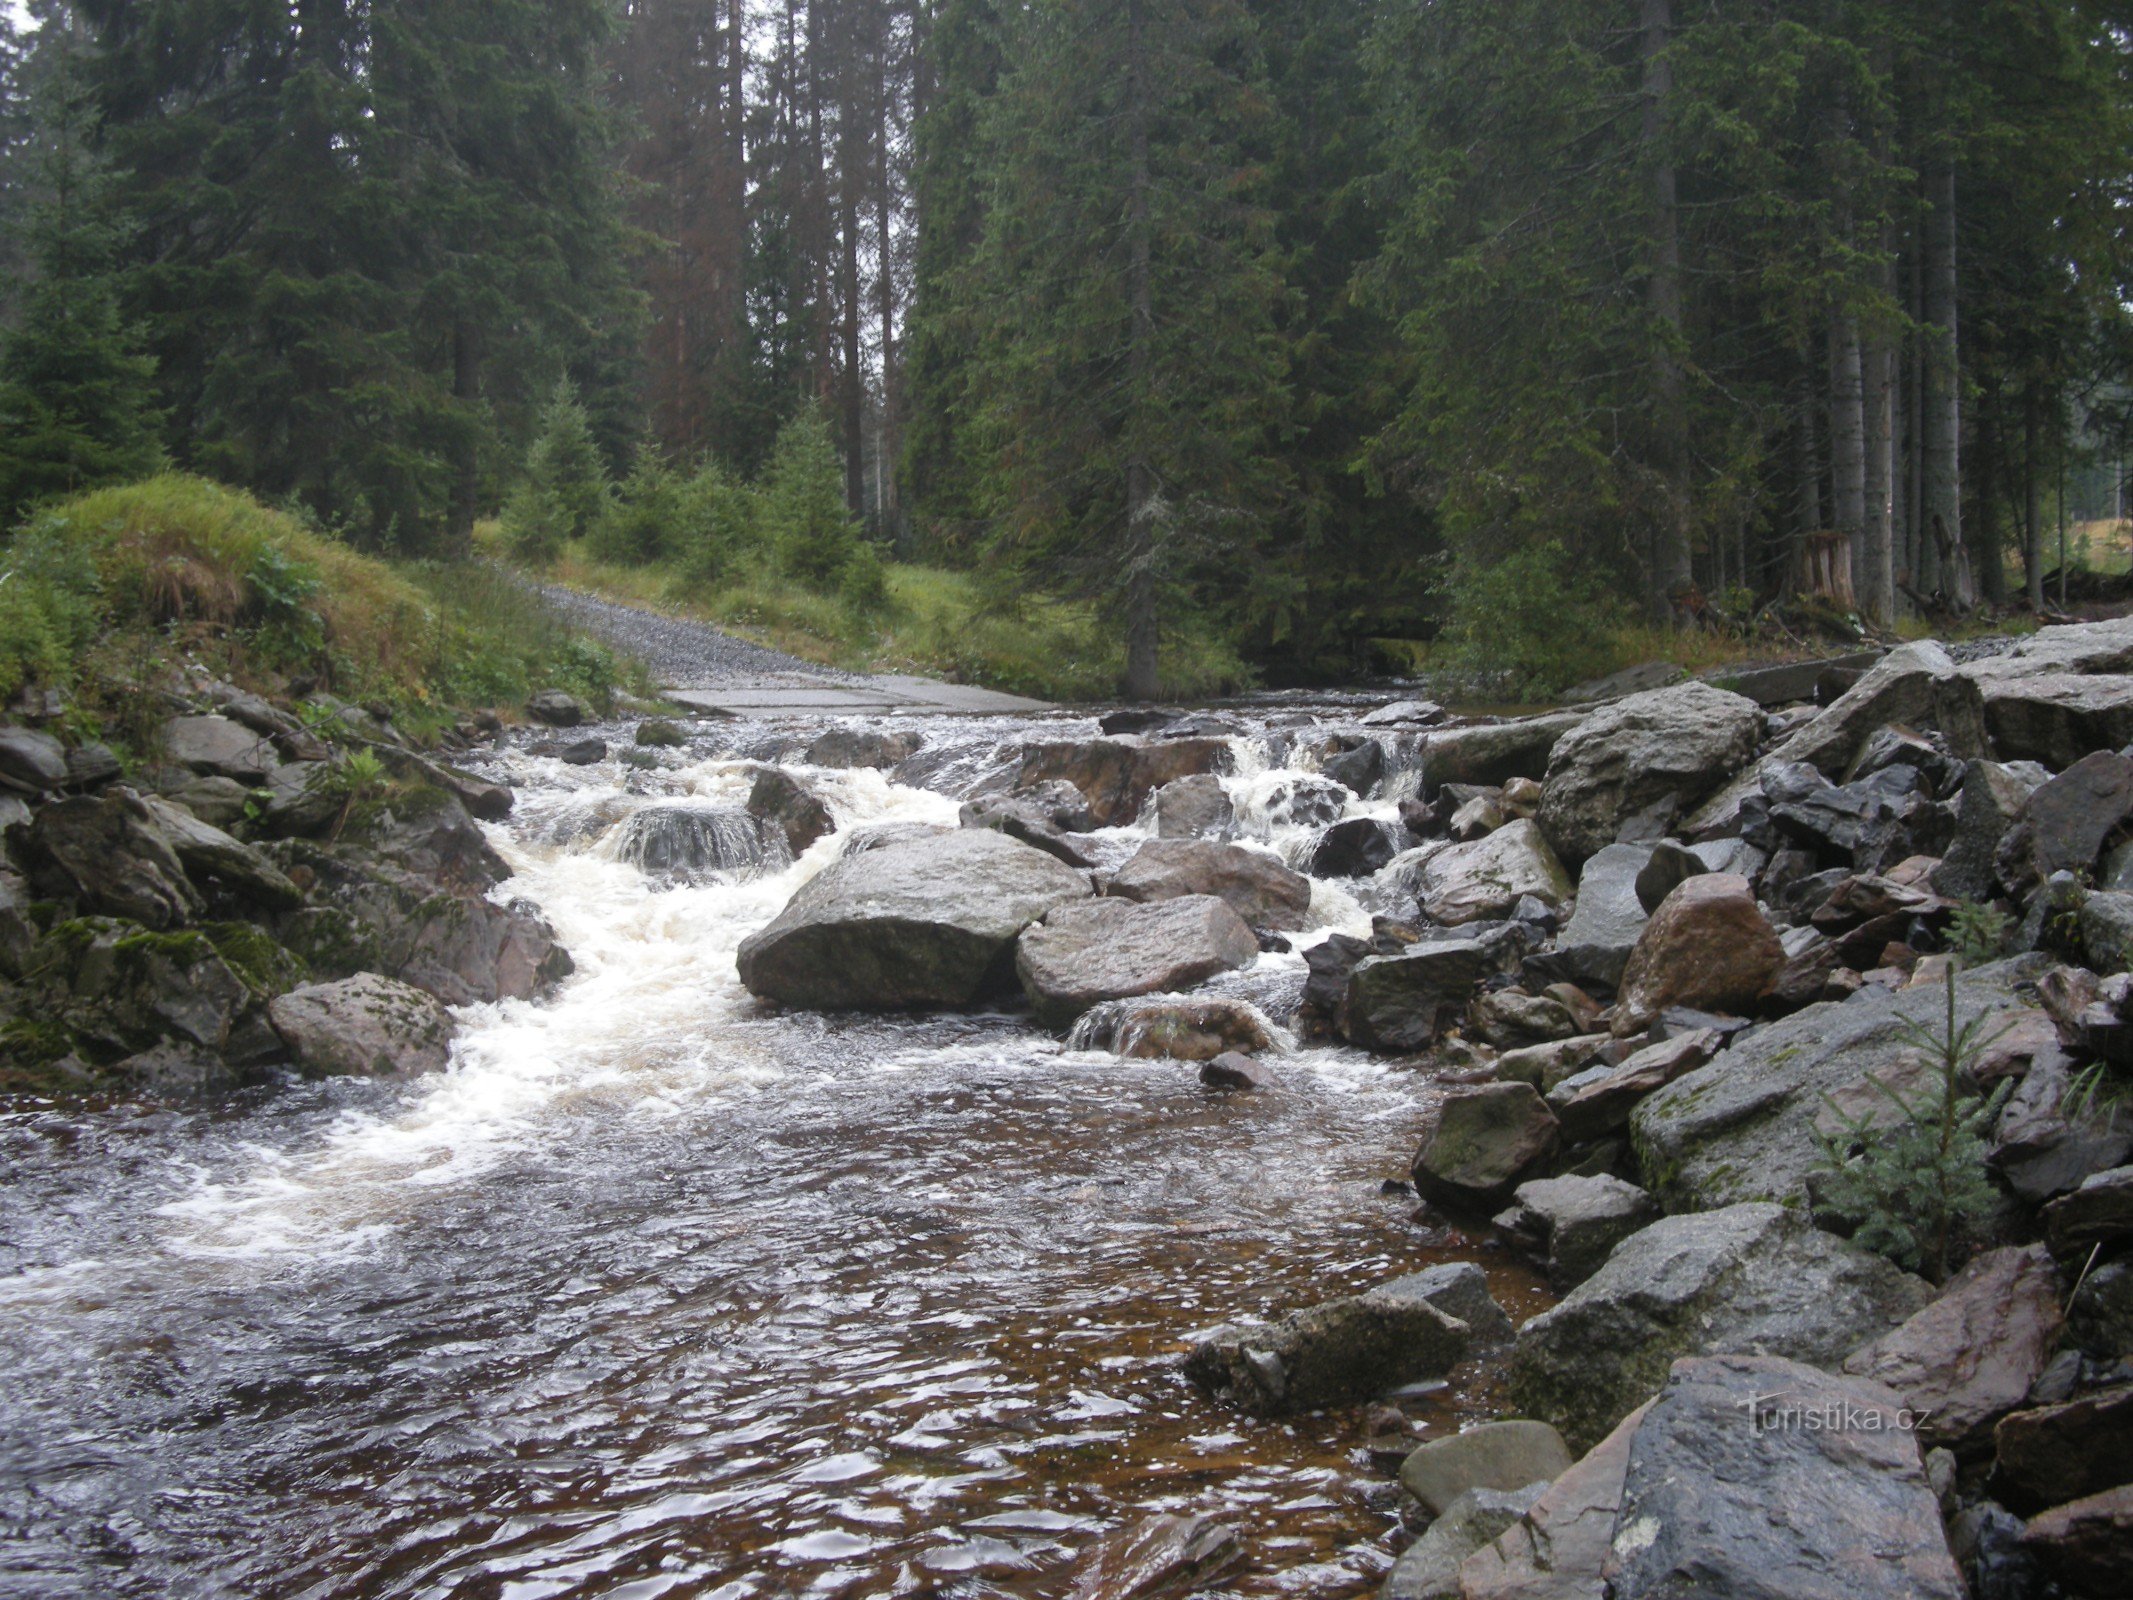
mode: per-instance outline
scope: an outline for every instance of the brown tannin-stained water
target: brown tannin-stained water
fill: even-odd
[[[1358,1412],[1261,1423],[1204,1397],[1175,1371],[1191,1332],[1345,1293],[1440,1260],[1480,1256],[1515,1319],[1541,1303],[1532,1280],[1473,1242],[1424,1230],[1382,1180],[1402,1174],[1430,1089],[1425,1079],[1341,1049],[1285,1055],[1275,1092],[1210,1096],[1188,1066],[1070,1050],[1019,1017],[849,1018],[761,1012],[737,985],[733,950],[861,827],[891,821],[946,822],[1028,724],[928,722],[930,789],[897,786],[871,770],[815,774],[842,826],[788,869],[667,882],[618,847],[627,815],[653,803],[722,810],[746,795],[744,756],[773,756],[806,731],[743,723],[648,770],[503,757],[522,801],[496,838],[577,959],[579,972],[546,1001],[468,1008],[452,1071],[414,1084],[305,1083],[207,1108],[21,1109],[0,1119],[0,1592],[8,1595],[555,1598],[1056,1594],[1101,1533],[1154,1511],[1209,1511],[1241,1525],[1249,1560],[1219,1593],[1337,1597],[1372,1592],[1390,1558],[1394,1487],[1359,1451]],[[1248,836],[1298,850],[1267,741],[1243,738],[1233,789]],[[1473,1363],[1407,1409],[1437,1434],[1491,1410],[1490,1369]],[[1300,957],[1275,955],[1218,986],[1284,1017],[1302,980]],[[1314,921],[1359,928],[1395,891],[1370,883],[1318,886]],[[1147,837],[1132,827],[1094,837],[1113,861]]]

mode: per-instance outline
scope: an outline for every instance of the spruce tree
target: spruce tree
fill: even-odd
[[[601,451],[593,435],[589,417],[567,377],[558,381],[540,418],[539,429],[528,462],[528,475],[560,508],[566,537],[582,538],[597,526],[608,510],[612,493]]]
[[[1232,0],[1075,0],[1022,12],[1008,57],[1017,64],[988,106],[986,149],[995,170],[978,285],[988,313],[972,376],[988,473],[984,489],[995,556],[1102,601],[1126,645],[1125,692],[1144,699],[1159,692],[1159,647],[1166,616],[1231,594],[1284,484],[1272,447],[1282,418],[1283,355],[1273,316],[1283,291],[1270,211],[1261,203],[1268,105],[1251,17]]]
[[[120,231],[111,219],[105,181],[92,152],[93,115],[78,62],[56,60],[35,95],[32,135],[35,190],[27,233],[33,276],[23,292],[19,320],[0,346],[0,526],[11,525],[29,504],[101,483],[148,476],[161,462],[152,360],[143,354],[121,311],[110,270]],[[56,34],[43,42],[49,51],[67,51],[70,42]]]
[[[828,589],[840,583],[858,547],[857,529],[845,505],[842,464],[825,415],[819,406],[805,406],[781,427],[760,491],[760,528],[773,558],[785,571],[816,588]]]

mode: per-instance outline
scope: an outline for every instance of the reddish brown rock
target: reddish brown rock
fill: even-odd
[[[1712,1029],[1695,1029],[1640,1049],[1618,1066],[1604,1072],[1587,1072],[1566,1080],[1549,1097],[1567,1142],[1580,1145],[1625,1128],[1633,1107],[1647,1095],[1708,1063],[1719,1049],[1719,1035]]]
[[[1968,1263],[1936,1300],[1889,1333],[1867,1343],[1845,1360],[1845,1372],[1884,1383],[1926,1418],[1920,1431],[1926,1442],[1960,1449],[1982,1445],[1996,1420],[2020,1406],[2048,1360],[2061,1323],[2056,1275],[2049,1254],[2041,1246],[1993,1250]]]
[[[1998,1468],[1993,1486],[2016,1506],[2055,1505],[2091,1495],[2133,1479],[2133,1384],[2084,1395],[2066,1403],[2015,1412],[2002,1419],[1994,1432]]]
[[[1151,792],[1188,776],[1225,773],[1233,766],[1233,752],[1225,739],[1198,737],[1174,739],[1148,744],[1111,739],[1038,743],[1025,748],[1016,781],[1018,791],[1058,778],[1073,783],[1087,799],[1092,817],[1099,828],[1133,821]]]
[[[2038,1558],[2050,1576],[2075,1594],[2100,1600],[2133,1592],[2133,1483],[2053,1508],[2031,1521],[2022,1536],[2022,1546]]]
[[[1748,881],[1739,875],[1713,873],[1685,880],[1666,898],[1638,938],[1622,979],[1615,1030],[1619,1035],[1642,1030],[1665,1008],[1680,1005],[1717,1013],[1750,1014],[1785,968],[1786,955],[1777,935],[1758,906]]]

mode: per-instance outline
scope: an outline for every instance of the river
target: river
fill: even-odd
[[[648,803],[737,804],[753,757],[786,756],[814,730],[781,723],[702,724],[689,749],[575,769],[509,749],[493,761],[521,787],[518,809],[491,834],[578,963],[550,998],[466,1009],[452,1069],[425,1081],[299,1083],[200,1106],[20,1107],[0,1116],[0,1590],[7,1595],[574,1598],[1058,1594],[1101,1533],[1154,1511],[1206,1510],[1241,1526],[1250,1559],[1220,1593],[1333,1597],[1372,1593],[1394,1550],[1393,1482],[1365,1458],[1354,1413],[1258,1423],[1186,1386],[1175,1360],[1193,1331],[1334,1296],[1440,1260],[1481,1257],[1515,1317],[1537,1304],[1532,1280],[1474,1240],[1420,1224],[1401,1177],[1430,1093],[1426,1079],[1341,1048],[1284,1055],[1274,1091],[1214,1096],[1187,1066],[1071,1050],[1014,1015],[887,1018],[765,1013],[738,986],[734,949],[853,835],[880,822],[955,822],[958,795],[996,772],[1028,722],[928,720],[925,788],[863,770],[815,773],[841,828],[782,871],[677,883],[646,874],[617,848],[626,814]],[[1231,788],[1247,826],[1294,855],[1309,832],[1284,820],[1276,727],[1308,719],[1294,700],[1248,711]],[[1490,1372],[1474,1364],[1405,1408],[1435,1433],[1491,1408]],[[1301,957],[1274,953],[1221,986],[1282,1016],[1302,979]],[[1317,884],[1313,920],[1361,928],[1389,886]],[[1095,836],[1114,862],[1147,837],[1145,824]],[[1056,717],[1045,737],[1093,733],[1089,721]]]

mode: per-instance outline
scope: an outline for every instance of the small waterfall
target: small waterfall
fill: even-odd
[[[1065,1044],[1072,1050],[1107,1051],[1115,1056],[1206,1060],[1224,1050],[1283,1051],[1293,1048],[1293,1040],[1249,1000],[1204,995],[1159,994],[1104,1002],[1084,1013],[1071,1028]]]
[[[631,814],[613,834],[612,857],[638,866],[649,876],[674,882],[697,882],[713,879],[739,881],[781,871],[793,861],[782,832],[737,808],[653,804]]]

